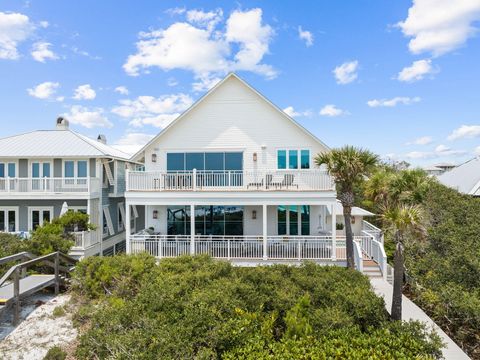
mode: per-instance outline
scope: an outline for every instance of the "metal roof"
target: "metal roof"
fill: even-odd
[[[437,177],[439,182],[462,193],[473,195],[480,195],[479,189],[480,185],[480,157],[476,157],[442,174]]]
[[[374,216],[375,214],[368,211],[362,208],[358,207],[352,207],[351,215],[354,216]],[[337,200],[336,207],[336,212],[337,216],[342,216],[343,214],[343,207],[340,201]],[[330,215],[331,215],[331,210],[329,206],[327,206],[327,210]]]
[[[129,155],[112,147],[92,139],[68,129],[62,130],[57,129],[55,130],[40,130],[12,136],[0,139],[0,157],[23,158],[29,158],[76,157],[108,157],[117,158],[123,160],[129,160]]]

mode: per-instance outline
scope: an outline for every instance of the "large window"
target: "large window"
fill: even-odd
[[[310,206],[306,205],[296,207],[298,206],[277,206],[277,225],[278,235],[299,235],[298,222],[299,211],[300,209],[301,221],[301,235],[310,235]]]
[[[167,171],[171,172],[176,171],[189,171],[196,169],[199,171],[213,171],[236,170],[243,170],[243,152],[188,152],[186,153],[167,153]]]
[[[243,235],[243,207],[239,206],[195,206],[195,234],[206,235]],[[190,207],[180,206],[172,206],[167,209],[168,235],[190,235],[191,220]]]
[[[80,178],[86,178],[87,176],[87,161],[85,160],[80,160],[76,161],[72,160],[66,160],[68,161],[64,161],[64,177],[69,178],[79,177]]]
[[[18,208],[0,208],[0,232],[13,232],[18,231]]]
[[[289,150],[277,150],[277,169],[310,169],[310,150],[306,149],[299,150],[295,149]]]
[[[38,226],[42,226],[45,222],[50,222],[53,216],[53,208],[29,208],[29,230],[35,230]]]
[[[16,163],[12,163],[14,162],[10,163],[0,163],[0,178],[9,177],[16,177]]]

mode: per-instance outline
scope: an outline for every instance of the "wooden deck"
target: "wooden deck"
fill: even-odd
[[[46,275],[40,274],[38,275],[31,275],[19,280],[20,287],[19,285],[20,292],[19,293],[20,298],[24,298],[38,291],[55,284],[55,275]],[[10,283],[0,287],[0,312],[14,300],[14,283]]]

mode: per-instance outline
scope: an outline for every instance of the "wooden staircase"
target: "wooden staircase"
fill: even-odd
[[[363,259],[363,273],[369,277],[370,278],[382,278],[383,276],[380,269],[379,265],[373,260],[372,260],[365,257]]]

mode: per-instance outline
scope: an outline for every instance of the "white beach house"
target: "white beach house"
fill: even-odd
[[[333,180],[324,169],[317,167],[314,162],[315,155],[329,150],[326,145],[232,72],[154,138],[134,156],[132,160],[144,163],[144,171],[128,171],[126,196],[127,228],[131,218],[137,218],[140,211],[144,214],[145,229],[127,229],[127,252],[136,253],[146,251],[158,257],[170,257],[185,254],[207,253],[214,257],[249,263],[292,262],[308,259],[323,263],[344,264],[346,257],[342,207],[337,201]],[[380,264],[384,257],[381,232],[362,218],[373,214],[359,208],[353,208],[353,228],[358,245],[357,256],[361,260],[362,252],[375,253]]]
[[[93,231],[79,231],[75,233],[75,245],[71,251],[71,255],[78,257],[94,255],[109,255],[125,250],[125,168],[132,165],[128,155],[107,145],[105,136],[100,135],[94,140],[71,130],[67,120],[61,117],[56,120],[56,127],[52,130],[39,130],[0,139],[0,232],[20,233],[26,236],[38,226],[59,216],[61,212],[70,210],[83,212],[89,214],[90,220],[97,228]]]

